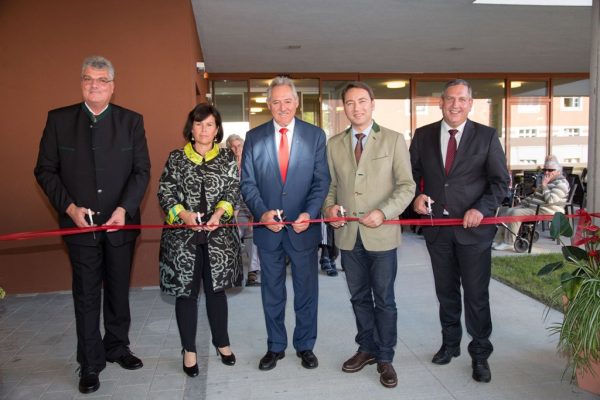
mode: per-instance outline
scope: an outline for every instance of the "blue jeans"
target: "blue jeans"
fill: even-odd
[[[342,264],[346,272],[346,278],[351,297],[351,301],[355,315],[357,328],[357,334],[355,340],[359,346],[358,351],[371,353],[376,357],[378,362],[393,362],[394,350],[397,340],[397,314],[394,291],[394,286],[397,270],[397,248],[386,251],[368,251],[364,247],[359,233],[353,251],[341,250]]]

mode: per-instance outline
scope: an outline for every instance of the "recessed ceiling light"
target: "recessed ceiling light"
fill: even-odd
[[[592,0],[474,0],[472,4],[482,4],[505,5],[517,5],[540,6],[592,6]]]
[[[265,103],[267,102],[267,98],[265,97],[255,97],[254,100],[256,103]]]
[[[390,89],[404,88],[406,85],[406,81],[391,81],[386,83],[386,87]]]
[[[253,113],[259,113],[263,111],[263,108],[259,107],[252,107],[251,109],[250,107],[250,112]]]

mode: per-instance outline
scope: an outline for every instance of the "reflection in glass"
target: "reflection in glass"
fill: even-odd
[[[230,134],[236,134],[244,138],[246,133],[249,129],[247,106],[248,84],[246,80],[238,81],[223,80],[223,81],[213,81],[213,96],[215,106],[219,109],[223,122],[224,142]]]
[[[570,166],[578,168],[587,167],[589,124],[589,79],[554,79],[553,84],[552,113],[552,154],[555,154],[563,166]]]
[[[329,138],[339,133],[348,127],[350,123],[346,117],[344,112],[342,99],[341,98],[341,92],[345,86],[350,81],[322,81],[322,101],[321,110],[323,118],[323,122],[322,127],[328,138]]]
[[[410,83],[408,79],[403,79],[395,78],[393,79],[367,79],[363,81],[373,88],[375,100],[375,108],[373,112],[373,118],[378,124],[403,134],[404,138],[410,146],[411,134],[410,124],[411,122],[410,97]]]
[[[548,97],[548,86],[546,81],[524,81],[514,80],[510,82],[510,86],[511,96],[516,97]]]
[[[546,147],[548,119],[548,105],[545,103],[539,103],[536,98],[531,98],[527,99],[522,99],[522,102],[511,104],[510,109],[511,120],[510,137],[510,169],[535,169],[543,165],[546,154]]]

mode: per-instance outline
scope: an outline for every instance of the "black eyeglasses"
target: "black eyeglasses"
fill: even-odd
[[[543,172],[551,172],[555,171],[555,169],[543,169]]]

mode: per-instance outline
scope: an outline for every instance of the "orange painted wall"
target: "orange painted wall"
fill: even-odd
[[[100,54],[111,60],[116,68],[114,103],[143,114],[152,164],[151,181],[142,205],[142,223],[161,224],[163,216],[156,199],[158,180],[169,151],[184,144],[181,132],[187,113],[206,92],[206,83],[195,68],[196,61],[203,61],[190,0],[138,0],[93,2],[77,0],[1,0],[0,5],[0,152],[0,234],[24,231],[56,229],[57,225],[55,213],[35,181],[33,174],[40,139],[48,110],[81,101],[79,78],[81,62],[87,55]],[[71,272],[67,255],[60,237],[13,242],[0,241],[0,285],[10,294],[52,291],[71,289]],[[142,232],[136,253],[132,286],[158,285],[158,248],[160,229]],[[203,95],[196,98],[196,85]]]

